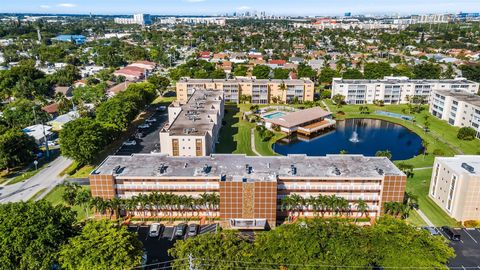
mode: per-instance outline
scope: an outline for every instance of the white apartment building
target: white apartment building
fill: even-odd
[[[424,14],[426,15],[414,16],[413,18],[416,23],[435,23],[433,24],[440,23],[447,23],[451,21],[452,19],[452,15],[448,14]]]
[[[149,14],[135,14],[134,13],[133,18],[114,18],[114,22],[118,24],[133,24],[144,25],[148,25],[152,23],[151,18]]]
[[[480,96],[456,90],[447,91],[443,90],[434,90],[430,102],[429,110],[432,115],[438,118],[446,121],[451,125],[459,127],[471,127],[477,131],[476,137],[480,139]]]
[[[160,132],[160,153],[172,156],[206,156],[215,152],[215,145],[218,139],[219,131],[220,130],[224,112],[224,96],[223,91],[213,90],[196,90],[186,102],[176,101],[171,104],[168,109],[168,121]]]
[[[458,221],[475,220],[480,220],[480,156],[470,155],[458,155],[454,157],[436,157],[435,159],[429,192],[430,198],[450,216]]]
[[[410,98],[417,97],[422,97],[426,101],[430,100],[432,90],[461,90],[467,93],[477,93],[479,87],[478,83],[461,78],[440,80],[432,80],[410,79],[407,77],[396,77],[388,76],[383,79],[372,80],[366,79],[350,79],[334,78],[332,84],[332,96],[339,94],[345,96],[345,102],[349,104],[371,104],[376,100],[383,100],[385,104],[399,104],[408,103]]]

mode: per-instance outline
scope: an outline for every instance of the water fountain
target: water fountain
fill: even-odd
[[[348,140],[353,143],[357,143],[361,140],[358,139],[358,133],[355,131],[353,131],[351,138]]]

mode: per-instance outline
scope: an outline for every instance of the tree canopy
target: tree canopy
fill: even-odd
[[[253,68],[252,72],[252,76],[254,76],[258,79],[268,79],[271,71],[270,67],[269,67],[265,65],[257,65]]]
[[[124,226],[120,226],[115,223],[103,220],[104,221],[88,221],[79,235],[69,239],[68,243],[61,248],[59,259],[60,263],[63,269],[72,270],[111,269],[130,269],[141,264],[142,244],[138,239],[136,234],[128,231]]]
[[[11,129],[0,135],[0,169],[9,169],[14,168],[20,166],[26,165],[33,161],[35,157],[35,152],[39,150],[33,138],[27,135],[23,132]]]
[[[34,270],[43,269],[52,269],[53,264],[57,261],[57,255],[61,245],[65,243],[68,238],[74,234],[74,229],[73,224],[76,219],[75,212],[66,207],[60,205],[54,206],[47,202],[43,201],[33,203],[31,202],[9,203],[0,205],[0,237],[1,241],[0,250],[0,264],[2,269],[30,269]]]
[[[448,269],[446,265],[449,259],[455,256],[453,251],[442,237],[431,236],[428,232],[414,228],[403,221],[390,217],[383,217],[372,226],[360,227],[339,219],[323,219],[301,220],[295,223],[281,225],[274,230],[258,233],[253,241],[232,232],[220,232],[214,235],[206,234],[176,242],[173,249],[169,251],[172,256],[179,260],[173,263],[180,269],[187,269],[182,260],[192,256],[194,265],[202,269],[233,269],[261,265],[265,267],[277,269],[318,269],[327,266],[356,266],[360,268],[370,269],[377,266],[384,267],[422,267],[436,269]]]

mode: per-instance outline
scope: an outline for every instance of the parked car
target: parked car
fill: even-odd
[[[57,145],[57,143],[53,141],[47,141],[47,145],[50,147],[53,147]]]
[[[137,145],[137,143],[135,139],[136,138],[131,138],[126,141],[122,143],[124,144],[122,145],[127,146],[133,146]]]
[[[440,235],[440,232],[436,229],[438,228],[433,227],[425,226],[421,228],[427,231],[432,235]]]
[[[159,106],[155,109],[158,111],[162,112],[166,110],[166,106]]]
[[[442,229],[449,239],[453,241],[459,241],[461,240],[461,236],[451,228],[450,228],[447,226],[443,226]]]
[[[146,122],[148,123],[152,123],[157,122],[157,119],[152,117],[152,118],[147,119]]]
[[[150,225],[149,232],[149,236],[152,237],[158,237],[160,234],[163,227],[160,223],[154,223]]]
[[[187,224],[182,223],[175,226],[174,233],[174,237],[178,239],[179,238],[183,238],[184,234],[185,235],[187,227]]]
[[[199,229],[199,225],[197,224],[190,224],[188,227],[188,231],[187,235],[190,237],[195,236],[198,234]]]
[[[140,139],[141,138],[145,137],[146,135],[147,134],[143,131],[137,131],[136,136],[136,138]]]
[[[146,129],[150,128],[150,124],[148,123],[144,123],[140,125],[137,127],[141,129]]]

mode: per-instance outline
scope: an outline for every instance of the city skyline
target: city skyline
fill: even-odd
[[[350,12],[354,15],[359,14],[398,14],[402,15],[409,14],[474,12],[480,11],[480,2],[475,0],[448,1],[444,0],[428,0],[420,2],[411,0],[399,1],[383,1],[379,0],[369,1],[341,0],[341,3],[322,0],[318,1],[310,0],[301,0],[293,2],[266,0],[262,1],[245,0],[241,1],[201,0],[140,0],[136,1],[126,0],[104,0],[100,1],[88,0],[67,0],[63,1],[51,0],[20,0],[1,4],[0,13],[28,13],[89,14],[95,14],[116,15],[121,14],[128,15],[141,12],[159,15],[211,15],[253,12],[264,12],[277,15],[303,15],[307,16],[318,15],[340,15],[346,12]]]

